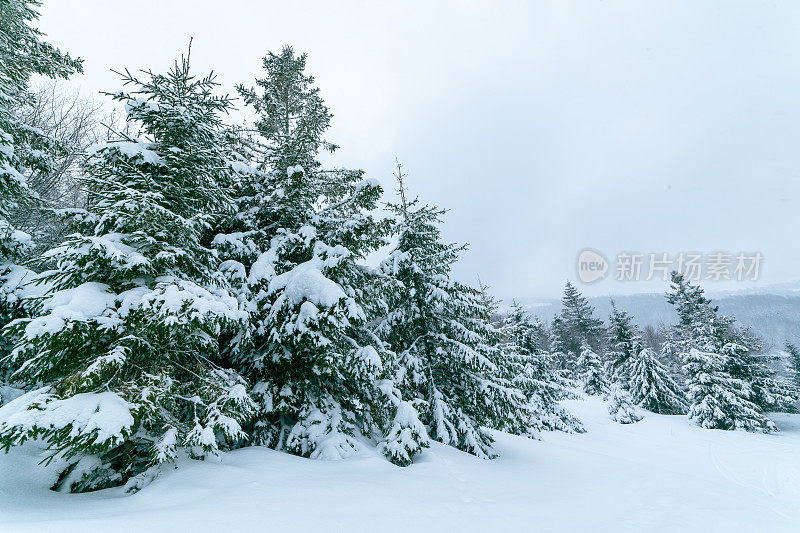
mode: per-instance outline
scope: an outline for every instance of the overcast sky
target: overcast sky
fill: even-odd
[[[576,280],[576,257],[583,248],[596,249],[613,262],[608,279],[581,288],[589,295],[664,290],[664,283],[614,281],[613,260],[619,252],[761,252],[764,257],[759,285],[798,279],[800,214],[800,2],[598,1],[576,2],[365,2],[171,1],[45,0],[40,26],[54,44],[85,59],[85,74],[74,81],[86,95],[121,88],[113,67],[166,69],[194,37],[192,61],[197,73],[215,69],[225,92],[260,75],[261,57],[287,43],[310,55],[308,65],[335,117],[328,139],[341,145],[336,163],[361,168],[384,184],[388,199],[395,198],[391,170],[397,156],[409,172],[408,187],[424,201],[448,208],[443,232],[450,241],[471,243],[455,274],[473,283],[478,275],[501,297],[558,295],[566,279]],[[736,288],[751,285],[730,281],[713,288]]]

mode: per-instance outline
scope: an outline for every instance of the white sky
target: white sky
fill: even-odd
[[[800,3],[747,1],[423,2],[314,2],[45,0],[39,26],[54,44],[85,59],[85,74],[74,81],[85,94],[121,88],[112,68],[165,70],[185,49],[193,36],[192,61],[198,75],[214,68],[225,92],[234,93],[233,84],[260,77],[261,56],[289,44],[309,55],[309,67],[335,116],[328,139],[342,146],[336,163],[365,170],[383,183],[389,200],[395,196],[391,173],[397,155],[409,173],[408,185],[424,201],[450,209],[443,232],[450,241],[471,243],[455,273],[473,283],[478,275],[501,297],[559,295],[566,279],[574,279],[577,252],[589,246],[612,259],[620,252],[761,251],[765,256],[760,284],[798,279],[800,174]],[[664,283],[622,283],[608,279],[583,289],[588,295],[664,290]],[[713,285],[717,288],[746,287],[742,282]]]

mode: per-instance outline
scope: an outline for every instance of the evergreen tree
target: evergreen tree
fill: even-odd
[[[534,316],[530,324],[530,333],[528,336],[530,345],[529,348],[532,353],[549,354],[551,350],[553,341],[551,333],[546,324],[541,321],[538,317]]]
[[[483,311],[482,315],[487,327],[485,336],[486,352],[489,359],[497,368],[493,376],[494,386],[504,388],[501,400],[505,405],[504,411],[491,418],[488,426],[508,433],[538,438],[540,430],[545,429],[545,420],[550,414],[538,409],[539,405],[528,391],[532,392],[536,385],[529,367],[530,355],[526,348],[519,343],[514,332],[508,330],[509,325],[513,331],[515,326],[507,323],[498,311],[499,304],[488,292],[488,288],[478,281],[479,303]]]
[[[383,379],[379,385],[394,406],[394,416],[388,432],[379,445],[379,450],[394,464],[405,467],[413,463],[413,458],[430,445],[430,441],[427,430],[421,421],[417,405],[425,405],[419,398],[414,402],[404,401],[399,390],[391,379]]]
[[[221,141],[219,115],[229,110],[229,99],[213,95],[214,77],[194,78],[185,58],[165,74],[146,72],[143,81],[126,72],[122,79],[133,90],[116,92],[112,98],[125,104],[129,120],[143,131],[142,139],[122,136],[97,149],[87,160],[83,179],[88,195],[88,210],[77,215],[74,225],[75,233],[45,256],[58,266],[40,279],[51,286],[34,319],[17,320],[7,327],[20,337],[11,355],[21,366],[14,377],[37,389],[17,400],[17,407],[0,420],[0,443],[7,448],[38,437],[48,442],[53,453],[69,460],[55,488],[80,492],[129,482],[131,490],[140,487],[147,468],[174,459],[184,447],[195,457],[217,454],[220,448],[237,445],[245,436],[241,428],[255,408],[239,375],[218,365],[220,331],[246,318],[236,299],[228,294],[224,280],[217,275],[218,259],[205,244],[214,221],[233,208],[224,186],[235,179]]]
[[[264,58],[265,78],[256,81],[261,90],[239,87],[239,93],[259,114],[257,140],[239,139],[251,168],[237,199],[239,208],[226,233],[218,235],[214,241],[221,254],[247,275],[241,293],[251,311],[249,324],[235,341],[234,362],[253,382],[259,409],[252,431],[256,443],[308,457],[333,459],[350,455],[360,447],[359,437],[382,433],[390,426],[395,438],[412,432],[405,455],[390,440],[384,448],[389,458],[404,465],[426,440],[413,420],[414,405],[403,401],[393,384],[380,382],[389,373],[390,355],[369,327],[376,309],[370,272],[356,262],[384,243],[389,225],[370,216],[382,192],[376,181],[363,179],[363,172],[341,169],[325,170],[317,159],[319,150],[336,148],[322,139],[332,118],[310,76],[304,74],[306,55],[295,56],[290,47]]]
[[[581,352],[583,345],[589,345],[597,354],[603,347],[603,322],[593,317],[594,309],[572,284],[567,282],[562,300],[562,310],[559,316],[552,322],[552,333],[554,338],[553,352],[560,355],[565,369],[575,372],[575,364]]]
[[[592,395],[599,395],[605,393],[608,388],[608,384],[603,367],[599,357],[588,344],[583,344],[577,364],[580,378],[583,383],[583,389],[585,393]]]
[[[663,325],[663,341],[660,346],[659,352],[659,359],[667,368],[673,380],[679,383],[683,383],[686,377],[683,368],[683,360],[681,350],[677,340],[675,331]]]
[[[732,356],[729,369],[732,376],[748,383],[752,392],[751,400],[758,406],[762,412],[773,411],[784,411],[791,412],[795,411],[795,405],[800,397],[798,388],[791,383],[778,378],[777,372],[774,368],[778,367],[779,356],[764,353],[762,341],[748,328],[743,328],[736,326],[734,317],[724,317],[724,322],[727,327],[727,341]]]
[[[576,372],[575,365],[575,354],[567,352],[567,339],[568,341],[567,329],[561,316],[554,315],[551,322],[550,333],[550,342],[547,350],[552,354],[553,363],[557,369],[565,372],[569,376],[573,378]]]
[[[339,244],[330,245],[310,226],[304,226],[296,233],[285,231],[273,239],[273,247],[263,253],[250,270],[249,281],[254,294],[250,341],[240,355],[239,364],[256,383],[254,390],[259,400],[259,415],[254,431],[258,443],[307,457],[333,459],[350,455],[359,448],[358,435],[371,435],[384,404],[378,384],[386,359],[383,347],[369,330],[366,298],[362,288],[365,275],[356,263],[352,251]]]
[[[675,328],[679,339],[685,342],[690,341],[695,335],[694,331],[702,320],[708,321],[717,315],[718,307],[711,305],[711,301],[705,297],[703,289],[698,285],[693,285],[680,273],[673,271],[671,275],[671,292],[666,295],[667,302],[673,306],[678,316],[678,322]]]
[[[6,0],[0,3],[0,328],[15,319],[26,315],[22,300],[25,282],[33,276],[33,272],[21,265],[23,255],[32,243],[31,236],[15,228],[8,218],[12,210],[23,205],[34,206],[38,200],[28,186],[27,177],[34,171],[47,171],[52,164],[52,156],[59,148],[58,142],[20,120],[14,110],[35,97],[28,89],[29,79],[35,75],[66,79],[73,73],[82,71],[81,61],[61,52],[50,44],[41,41],[42,34],[31,25],[38,19],[39,1]],[[12,339],[7,334],[0,338],[0,383],[11,370],[3,361],[9,352]]]
[[[632,401],[630,394],[619,384],[613,384],[606,396],[606,400],[608,403],[608,411],[611,416],[611,419],[621,424],[628,424],[637,422],[642,419],[641,415],[637,413]]]
[[[717,307],[711,305],[700,287],[689,283],[680,273],[672,272],[672,292],[667,295],[667,300],[675,306],[679,320],[675,328],[676,343],[684,356],[690,405],[689,416],[703,427],[719,429],[745,429],[751,431],[775,431],[775,425],[763,414],[766,410],[791,406],[797,399],[793,389],[774,379],[774,374],[763,362],[760,343],[746,330],[737,327],[733,318],[719,316]]]
[[[416,201],[407,202],[401,182],[401,204],[388,206],[399,218],[398,244],[381,266],[381,271],[396,282],[393,290],[388,291],[386,299],[388,312],[378,325],[378,332],[397,356],[397,372],[394,378],[404,397],[424,406],[419,415],[431,438],[483,458],[494,458],[493,439],[483,427],[500,427],[523,433],[530,414],[523,395],[510,380],[507,369],[502,369],[504,356],[497,344],[497,330],[489,323],[491,312],[479,291],[450,278],[450,269],[464,247],[441,243],[438,225],[442,211],[428,206],[416,207]]]
[[[612,299],[611,305],[612,309],[609,318],[609,323],[607,344],[608,348],[606,356],[608,360],[608,373],[613,379],[627,385],[629,377],[627,373],[629,367],[628,362],[633,354],[641,349],[641,341],[638,331],[632,322],[633,317],[626,312],[618,309]]]
[[[329,127],[332,116],[314,84],[314,78],[305,73],[307,54],[295,55],[291,46],[285,46],[279,55],[270,52],[263,59],[264,78],[255,80],[261,91],[238,84],[237,89],[246,104],[252,106],[259,116],[256,126],[262,140],[257,146],[259,168],[269,172],[269,193],[255,199],[263,201],[274,195],[276,200],[268,205],[258,204],[259,229],[273,232],[280,228],[299,228],[308,224],[315,214],[315,203],[321,195],[329,199],[345,197],[347,188],[360,179],[360,171],[323,170],[318,158],[320,150],[334,151],[338,147],[322,138]]]
[[[789,358],[790,369],[792,376],[793,383],[800,388],[800,349],[795,344],[787,342],[785,346],[785,350]]]
[[[558,403],[559,400],[569,397],[570,393],[566,390],[567,380],[553,367],[551,354],[546,350],[548,340],[544,326],[537,320],[531,321],[520,305],[514,302],[510,311],[503,321],[501,332],[505,341],[503,347],[504,352],[515,355],[512,366],[513,381],[526,395],[536,420],[530,420],[531,425],[537,429],[558,430],[569,432],[584,432],[581,422]]]
[[[695,420],[700,426],[710,429],[739,429],[768,432],[776,430],[774,423],[763,415],[758,405],[749,400],[753,393],[746,381],[732,377],[725,369],[730,366],[732,345],[727,345],[722,351],[701,351],[692,347],[686,358],[687,382],[691,404],[688,416]]]
[[[658,359],[657,355],[649,348],[642,348],[628,359],[627,365],[628,387],[634,402],[641,407],[655,413],[664,414],[684,414],[686,406],[683,393],[677,383],[671,378],[667,369]]]

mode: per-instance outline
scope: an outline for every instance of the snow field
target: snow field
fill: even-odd
[[[119,488],[84,494],[62,494],[47,490],[56,469],[37,467],[39,449],[31,444],[0,457],[0,531],[351,531],[596,531],[607,532],[676,531],[797,531],[800,515],[800,415],[773,415],[782,433],[770,435],[700,429],[684,417],[647,414],[639,423],[623,425],[610,421],[605,403],[595,397],[564,403],[585,422],[587,434],[544,433],[542,442],[495,432],[500,459],[485,461],[434,442],[410,468],[395,467],[373,450],[343,461],[314,461],[262,448],[247,448],[225,454],[219,463],[187,460],[168,470],[142,491],[129,497]]]

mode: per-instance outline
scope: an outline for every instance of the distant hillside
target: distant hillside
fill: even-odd
[[[800,284],[788,284],[766,288],[759,291],[747,291],[727,293],[709,294],[723,314],[734,315],[741,324],[752,327],[753,331],[763,338],[769,348],[782,348],[787,340],[800,343]],[[639,326],[665,324],[673,324],[677,319],[674,310],[666,301],[664,294],[647,294],[612,296],[618,307],[632,314]],[[544,298],[521,298],[516,300],[533,315],[548,323],[560,310],[560,300]],[[596,309],[598,318],[607,319],[610,311],[610,297],[598,297],[588,299]]]

